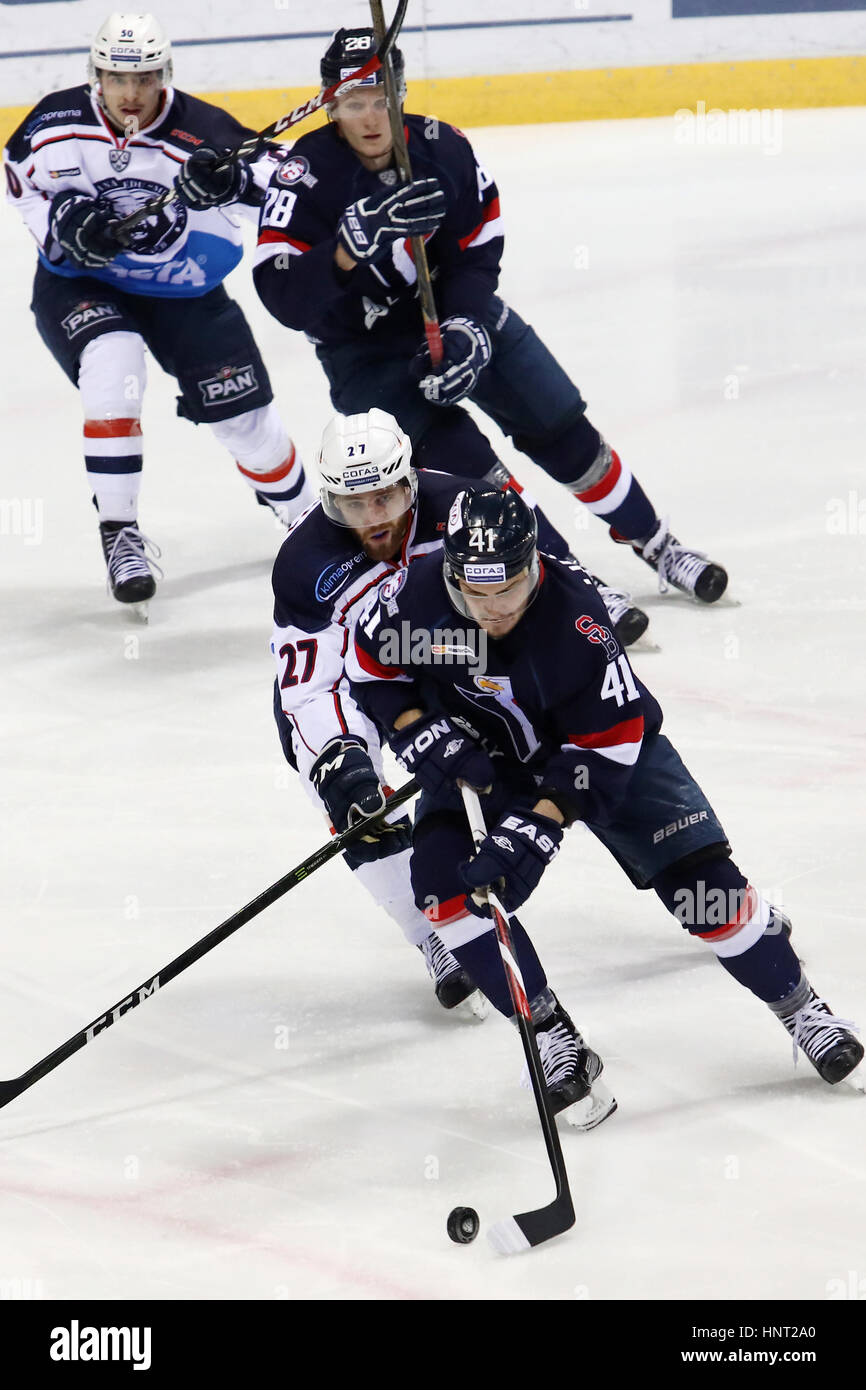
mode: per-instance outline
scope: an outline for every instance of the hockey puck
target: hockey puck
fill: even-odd
[[[478,1214],[474,1209],[466,1207],[456,1207],[449,1214],[447,1224],[448,1235],[453,1242],[463,1244],[472,1242],[478,1234],[480,1224]]]

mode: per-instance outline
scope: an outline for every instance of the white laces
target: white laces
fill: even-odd
[[[161,579],[164,573],[162,569],[156,562],[156,558],[161,557],[161,549],[134,526],[126,526],[117,532],[106,558],[108,572],[106,586],[109,591],[113,581],[116,586],[122,584],[132,579],[150,575],[154,570]]]
[[[564,1023],[558,1023],[552,1029],[536,1032],[536,1039],[548,1090],[552,1089],[572,1076],[576,1068],[581,1048],[581,1041],[579,1037],[571,1033]],[[526,1089],[531,1089],[531,1081],[528,1067],[524,1066],[520,1084]]]
[[[598,583],[596,587],[608,611],[612,622],[615,626],[634,606],[632,597],[629,593],[604,584]]]
[[[798,1060],[798,1048],[802,1049],[810,1059],[818,1060],[833,1046],[844,1039],[840,1030],[860,1031],[856,1023],[834,1016],[825,1001],[816,997],[796,1012],[790,1020],[783,1020],[792,1034],[794,1065]]]

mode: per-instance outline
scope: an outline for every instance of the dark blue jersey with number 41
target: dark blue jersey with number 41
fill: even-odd
[[[508,775],[550,792],[568,817],[608,824],[624,799],[645,737],[659,730],[663,717],[657,701],[635,675],[610,626],[610,618],[588,574],[577,564],[541,556],[541,580],[535,598],[512,632],[495,641],[451,606],[443,580],[441,555],[430,555],[385,581],[359,620],[346,667],[357,700],[386,732],[400,713],[415,708],[451,716],[484,741],[490,752],[506,761]]]

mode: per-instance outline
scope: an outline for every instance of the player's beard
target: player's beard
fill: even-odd
[[[370,559],[380,563],[396,559],[408,528],[409,518],[408,513],[389,523],[382,523],[364,528],[358,533],[365,552]]]

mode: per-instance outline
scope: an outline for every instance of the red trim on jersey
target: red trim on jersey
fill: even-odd
[[[641,715],[630,720],[621,722],[607,730],[597,733],[581,735],[571,735],[568,739],[569,743],[586,749],[611,747],[622,744],[639,742],[642,738],[644,733],[644,720]]]
[[[292,471],[296,461],[296,453],[293,445],[290,454],[278,467],[271,472],[266,474],[251,471],[245,468],[236,460],[236,465],[240,473],[253,481],[263,483],[271,483],[281,481]]]
[[[436,903],[423,909],[425,916],[433,923],[440,925],[446,925],[470,915],[469,911],[465,905],[466,894],[460,894],[444,902]]]
[[[510,476],[508,481],[502,491],[511,490],[515,491],[519,496],[524,490],[523,486],[512,476]]]
[[[257,241],[257,245],[269,244],[277,242],[282,243],[286,243],[294,247],[301,252],[304,253],[311,249],[311,245],[300,240],[290,237],[284,233],[273,229],[265,229],[260,234]]]
[[[293,714],[288,714],[287,718],[291,719],[295,726],[296,730],[304,745],[313,756],[316,757],[316,750],[309,745],[303,735],[297,716]]]
[[[37,145],[31,146],[32,153],[36,153],[44,147],[50,144],[72,139],[79,140],[87,140],[96,141],[102,143],[114,143],[113,141],[97,134],[91,134],[71,133],[49,137],[42,141]]]
[[[720,941],[728,939],[735,935],[750,923],[758,908],[758,895],[756,891],[751,885],[747,885],[746,893],[739,911],[733,920],[723,925],[704,932],[691,933],[705,940]]]
[[[462,251],[465,251],[480,233],[485,225],[487,223],[497,218],[501,215],[499,197],[492,200],[488,205],[482,220],[466,237],[458,239],[458,243]]]
[[[139,418],[116,418],[101,420],[86,420],[84,424],[84,438],[103,438],[140,437],[142,432]]]
[[[376,678],[386,680],[393,679],[400,675],[404,674],[400,668],[382,666],[375,658],[360,647],[356,639],[355,646],[355,653],[361,667],[369,674]]]
[[[600,482],[588,490],[575,493],[576,497],[584,503],[597,501],[608,495],[614,488],[622,473],[622,464],[616,452],[611,450],[611,465]]]

